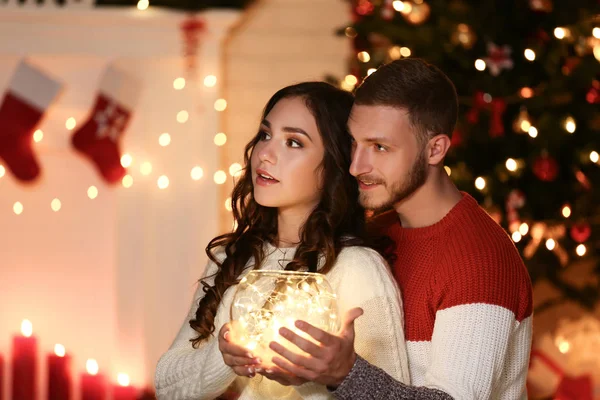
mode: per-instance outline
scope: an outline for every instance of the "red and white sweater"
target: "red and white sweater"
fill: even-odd
[[[402,228],[395,212],[377,218],[376,225],[396,241],[397,259],[392,269],[403,294],[405,322],[411,385],[438,389],[456,399],[523,399],[527,398],[525,386],[530,352],[532,328],[532,289],[529,275],[513,243],[504,230],[494,222],[470,195],[463,193],[463,198],[442,220],[431,226],[420,228]],[[372,380],[378,374],[361,364],[337,390],[336,397],[345,398],[344,391],[354,391],[350,398],[356,399],[367,398],[355,392],[369,391],[363,383]],[[385,398],[404,398],[411,389],[400,384],[394,390],[380,375],[380,385],[387,385],[389,392]],[[363,382],[360,389],[352,383],[359,380]],[[415,393],[412,398],[421,398]]]

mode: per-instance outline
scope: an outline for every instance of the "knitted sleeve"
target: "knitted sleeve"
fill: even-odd
[[[394,400],[454,400],[451,396],[439,390],[425,387],[416,387],[408,386],[394,379],[383,370],[369,363],[359,356],[356,361],[350,373],[344,381],[334,392],[335,398],[341,400],[377,400],[381,399]]]
[[[190,339],[195,338],[197,333],[189,326],[189,320],[194,317],[200,300],[204,295],[202,285],[198,285],[190,310],[172,345],[160,358],[157,365],[155,375],[156,399],[180,400],[189,399],[199,400],[216,398],[226,390],[236,377],[232,369],[224,363],[218,345],[218,339],[214,336],[201,343],[197,349],[193,348]],[[223,304],[229,296],[224,296],[224,301],[219,307],[215,320],[215,327],[216,333],[229,319],[229,304]],[[205,277],[213,274],[216,270],[216,265],[210,261],[206,269]]]

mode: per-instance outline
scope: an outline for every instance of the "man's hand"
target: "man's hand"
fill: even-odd
[[[269,379],[277,382],[284,386],[298,386],[302,384],[307,382],[307,380],[298,377],[285,371],[278,367],[274,366],[267,369],[260,368],[256,368],[256,372],[264,376]]]
[[[249,350],[239,345],[235,344],[231,324],[227,323],[221,329],[218,336],[219,350],[221,351],[225,364],[231,367],[237,375],[251,377],[255,376],[255,366],[261,363],[261,360],[253,357]]]
[[[318,345],[301,337],[285,327],[280,329],[279,334],[308,354],[306,355],[296,353],[275,342],[270,342],[270,348],[284,358],[273,357],[273,362],[285,372],[297,377],[332,387],[338,387],[349,373],[355,363],[356,355],[354,348],[354,341],[355,335],[354,320],[363,314],[363,310],[359,308],[353,308],[346,313],[341,329],[337,335],[330,334],[303,321],[296,321],[296,327],[305,332],[320,343]]]

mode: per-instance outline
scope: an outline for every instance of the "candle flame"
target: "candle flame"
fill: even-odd
[[[97,375],[99,368],[97,361],[94,359],[88,359],[86,362],[86,369],[89,375]]]
[[[30,337],[32,334],[32,324],[29,320],[25,319],[22,322],[21,327],[21,331],[24,337]]]
[[[64,357],[66,352],[65,349],[65,347],[61,344],[55,344],[54,349],[55,354],[59,357]]]
[[[119,373],[117,377],[117,380],[120,386],[125,386],[123,387],[129,386],[130,382],[130,379],[128,375],[124,373]]]

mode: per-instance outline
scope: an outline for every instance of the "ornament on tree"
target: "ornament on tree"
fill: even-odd
[[[586,97],[586,101],[591,104],[596,104],[600,103],[600,81],[595,79],[592,83],[592,85],[589,91],[587,92]]]
[[[39,124],[47,110],[60,92],[62,84],[48,76],[40,70],[25,61],[21,61],[18,65],[16,71],[8,85],[8,89],[0,105],[0,119],[2,127],[0,131],[0,159],[4,160],[8,168],[16,178],[22,181],[32,181],[40,175],[40,168],[33,147],[33,137],[34,131]]]
[[[506,108],[506,101],[501,98],[494,98],[489,94],[478,91],[474,93],[473,106],[466,116],[467,121],[472,124],[476,124],[479,120],[479,115],[482,109],[489,109],[490,113],[490,123],[489,134],[491,138],[503,136],[504,132],[503,115]]]
[[[529,0],[530,7],[533,11],[540,12],[550,13],[553,9],[553,5],[552,0]]]
[[[463,132],[457,127],[456,127],[453,132],[451,138],[451,146],[459,146],[463,143],[464,139],[463,136]]]
[[[451,37],[451,42],[455,45],[459,45],[468,50],[471,49],[474,45],[477,37],[472,28],[468,25],[464,23],[458,24]]]
[[[590,181],[587,177],[581,170],[577,169],[575,169],[575,176],[577,180],[582,186],[584,189],[589,190],[591,189],[591,185]]]
[[[591,235],[591,228],[589,223],[585,222],[581,222],[575,224],[571,226],[570,231],[570,235],[573,240],[578,243],[583,243],[587,241]]]
[[[545,151],[534,161],[532,169],[536,177],[542,181],[546,182],[550,182],[555,180],[558,174],[559,170],[559,166],[556,160],[548,155]]]
[[[523,192],[517,189],[513,189],[507,196],[505,204],[506,214],[508,225],[509,230],[511,233],[517,231],[521,225],[521,221],[520,216],[518,210],[524,206],[526,202],[526,198]]]
[[[579,57],[569,57],[565,59],[563,66],[561,70],[563,74],[567,76],[571,74],[576,67],[581,63],[581,58]]]
[[[195,79],[197,67],[196,62],[200,43],[201,35],[206,31],[206,24],[204,19],[193,16],[191,16],[182,22],[180,27],[184,44],[183,49],[185,63],[188,74],[191,79]]]
[[[410,23],[414,25],[419,25],[425,22],[429,17],[431,11],[430,6],[424,1],[418,4],[416,3],[411,4],[412,7],[410,12],[406,13],[403,13],[404,18]]]
[[[393,5],[393,1],[395,0],[384,0],[383,4],[381,8],[381,18],[387,21],[391,21],[395,15],[395,11]]]
[[[111,65],[106,70],[101,79],[98,93],[89,117],[82,127],[75,132],[71,139],[73,146],[85,156],[91,160],[107,182],[113,184],[120,180],[127,172],[120,162],[121,156],[120,143],[138,100],[141,89],[141,85],[136,78],[122,71]]]
[[[531,240],[523,250],[523,254],[526,259],[531,259],[538,249],[543,239],[552,239],[553,242],[552,247],[548,247],[556,256],[560,263],[563,267],[567,265],[569,260],[568,254],[559,242],[566,234],[566,228],[564,224],[553,225],[549,225],[543,222],[535,222],[531,228],[530,231]]]
[[[513,68],[514,63],[510,56],[512,51],[511,47],[507,45],[499,46],[491,42],[488,42],[487,47],[488,56],[484,60],[490,72],[493,76],[497,76],[501,73],[503,69],[509,70]]]
[[[355,15],[355,20],[359,19],[364,16],[369,15],[374,11],[374,6],[371,1],[367,0],[357,0],[355,1],[355,5],[353,8],[353,12]]]
[[[513,130],[518,133],[523,133],[528,132],[531,126],[531,122],[530,117],[525,106],[521,106],[519,113],[517,117],[513,123]]]

